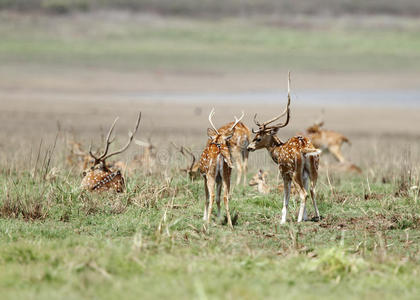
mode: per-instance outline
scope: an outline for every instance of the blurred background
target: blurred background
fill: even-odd
[[[64,132],[66,137],[79,140],[87,147],[91,140],[98,142],[116,115],[120,116],[117,133],[122,144],[139,110],[144,111],[139,138],[150,138],[158,145],[165,146],[172,140],[189,145],[200,152],[206,140],[207,116],[212,106],[216,108],[215,123],[220,126],[230,121],[244,109],[245,123],[251,127],[253,114],[259,112],[260,119],[269,118],[282,109],[286,102],[288,69],[292,71],[292,122],[279,135],[285,139],[323,118],[327,128],[336,130],[350,137],[354,145],[345,149],[347,155],[360,164],[369,164],[367,158],[392,148],[415,147],[410,153],[418,153],[420,98],[420,2],[413,0],[342,0],[338,1],[326,0],[297,1],[290,0],[58,0],[0,0],[0,147],[5,161],[23,151],[30,152],[42,139],[51,144],[57,132]]]

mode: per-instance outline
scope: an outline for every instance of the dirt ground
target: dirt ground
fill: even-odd
[[[57,70],[36,75],[37,69],[26,68],[26,73],[17,69],[7,75],[4,68],[0,73],[0,127],[0,147],[3,159],[18,157],[18,153],[35,152],[42,138],[44,145],[52,145],[59,127],[63,138],[68,139],[74,138],[81,141],[86,149],[92,139],[94,143],[100,145],[100,139],[116,116],[120,117],[116,130],[118,143],[124,143],[127,131],[132,127],[138,111],[144,113],[137,137],[144,140],[150,137],[157,146],[167,149],[171,141],[190,146],[196,153],[200,152],[206,140],[206,128],[209,126],[207,116],[213,105],[216,110],[215,123],[220,126],[230,121],[243,110],[245,114],[244,122],[252,128],[254,112],[258,114],[260,120],[268,119],[283,108],[287,95],[276,104],[254,103],[206,103],[202,101],[174,102],[159,100],[138,100],[135,93],[151,91],[181,92],[214,90],[223,91],[258,90],[277,86],[283,88],[284,83],[279,80],[285,74],[165,74],[123,73],[94,70],[80,70],[62,74]],[[279,132],[280,138],[286,139],[303,130],[321,116],[321,110],[325,110],[325,126],[343,133],[351,139],[353,145],[344,147],[345,154],[358,164],[367,163],[374,153],[386,153],[390,148],[413,147],[417,150],[420,133],[419,109],[406,107],[366,107],[350,106],[320,107],[315,106],[307,107],[294,105],[292,98],[292,118],[289,126]],[[392,88],[391,82],[398,86],[391,76],[377,76],[365,74],[366,77],[351,75],[338,75],[330,74],[321,77],[314,74],[297,74],[293,87],[308,88],[316,86],[322,89],[327,89],[331,87],[350,88],[354,85],[361,89],[370,87],[374,85]],[[414,77],[406,75],[410,80],[402,80],[405,84],[415,86]],[[64,143],[59,142],[58,148],[65,147]],[[376,81],[369,80],[369,76],[374,77]]]

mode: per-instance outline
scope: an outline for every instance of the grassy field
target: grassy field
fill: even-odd
[[[236,187],[231,202],[231,210],[240,217],[233,231],[215,220],[209,232],[204,233],[201,220],[204,193],[201,180],[192,183],[176,171],[175,166],[169,176],[159,172],[152,176],[145,176],[140,172],[128,177],[126,193],[94,195],[79,190],[79,174],[59,165],[60,175],[50,182],[43,179],[46,164],[39,164],[34,177],[29,169],[2,168],[0,182],[2,187],[0,209],[0,266],[0,285],[3,297],[8,299],[77,298],[111,299],[119,297],[155,299],[165,297],[176,299],[195,298],[205,299],[308,298],[394,298],[415,299],[420,292],[418,277],[420,270],[419,228],[420,223],[418,186],[419,180],[417,166],[414,170],[411,160],[399,170],[394,168],[394,173],[375,176],[368,183],[365,176],[331,175],[332,186],[328,185],[325,172],[318,185],[318,198],[323,219],[319,222],[296,223],[298,202],[291,201],[289,223],[283,226],[278,225],[281,212],[281,194],[274,192],[267,196],[259,195],[249,187]],[[271,186],[276,185],[272,175]]]
[[[169,146],[170,140],[190,145],[199,153],[205,142],[206,116],[193,118],[189,116],[195,106],[142,104],[144,117],[138,136],[143,140],[150,134],[163,152],[168,151],[169,162],[161,161],[153,175],[146,175],[141,167],[127,177],[127,191],[121,194],[89,194],[80,189],[80,168],[65,165],[66,141],[74,135],[86,146],[92,138],[98,144],[100,135],[117,113],[122,117],[117,129],[117,143],[122,143],[134,117],[125,102],[108,102],[100,107],[96,103],[32,102],[17,102],[1,107],[1,125],[4,130],[1,140],[2,154],[0,180],[0,289],[4,298],[104,299],[125,298],[221,299],[336,298],[395,298],[416,299],[420,291],[418,276],[420,269],[419,145],[415,130],[410,133],[408,127],[417,126],[416,111],[393,110],[366,111],[366,120],[362,110],[337,109],[328,120],[329,128],[340,128],[350,136],[353,146],[345,149],[345,155],[363,168],[363,175],[336,173],[322,166],[318,189],[319,206],[323,219],[319,222],[296,223],[298,203],[294,197],[290,204],[289,223],[279,226],[282,194],[276,190],[276,172],[265,151],[251,153],[249,178],[260,167],[270,171],[271,193],[264,197],[249,187],[235,187],[230,205],[232,214],[239,216],[233,231],[214,219],[209,232],[203,232],[202,214],[204,195],[202,180],[191,182],[177,169],[187,164]],[[281,137],[291,136],[297,124],[302,127],[311,111],[293,107],[292,129],[281,131]],[[237,107],[218,107],[217,123],[232,116]],[[61,131],[54,149],[54,137],[57,131],[56,118],[61,121]],[[360,128],[344,121],[351,119],[358,114]],[[274,107],[260,108],[263,117],[272,114]],[[138,153],[134,145],[124,157],[130,163],[134,151]],[[393,121],[380,124],[379,119],[389,115]],[[54,177],[45,176],[53,167],[58,171]],[[38,160],[38,149],[41,138],[43,142]],[[313,216],[313,209],[309,204],[309,216]],[[155,121],[163,114],[162,122]],[[257,111],[247,106],[246,111]]]
[[[272,105],[228,103],[170,103],[163,101],[140,101],[134,96],[143,91],[183,91],[266,90],[284,88],[286,70],[293,70],[291,123],[279,134],[283,140],[303,130],[321,115],[321,107],[302,107],[299,103],[299,88],[339,88],[417,89],[420,66],[420,26],[416,20],[406,20],[396,26],[371,26],[371,21],[361,24],[301,22],[282,24],[252,19],[193,20],[116,12],[76,13],[63,16],[0,12],[0,19],[0,188],[0,293],[4,299],[113,299],[117,298],[172,299],[279,299],[395,298],[416,299],[420,293],[420,234],[419,173],[420,149],[418,108],[386,107],[327,107],[325,113],[326,127],[348,135],[353,145],[344,147],[344,154],[363,169],[362,175],[335,172],[332,160],[324,156],[317,190],[322,221],[296,224],[298,202],[291,200],[288,225],[279,226],[283,196],[276,188],[276,168],[264,151],[251,153],[248,179],[261,167],[270,172],[271,194],[262,196],[248,186],[234,188],[230,208],[238,220],[233,230],[214,219],[209,232],[203,232],[202,214],[204,197],[203,180],[191,182],[177,170],[186,164],[170,146],[170,141],[189,146],[199,155],[206,141],[207,113],[216,106],[216,125],[229,121],[243,109],[246,113],[244,122],[251,127],[254,112],[266,120],[283,107],[285,98]],[[121,116],[116,131],[116,144],[122,144],[138,110],[144,112],[138,137],[145,140],[150,136],[159,149],[159,164],[150,176],[140,167],[126,175],[126,191],[121,194],[91,194],[80,189],[81,168],[65,164],[69,139],[80,140],[85,150],[92,140],[96,146],[115,116]],[[121,158],[129,163],[141,150],[133,145]],[[309,216],[314,213],[309,204]]]
[[[30,15],[25,16],[3,13],[0,17],[0,59],[7,65],[41,65],[45,68],[49,66],[100,68],[106,69],[178,71],[187,70],[212,71],[276,71],[280,70],[337,71],[357,71],[366,72],[372,70],[379,72],[419,71],[420,35],[420,26],[414,20],[407,23],[401,22],[391,28],[375,28],[375,25],[368,22],[361,28],[346,28],[345,23],[340,26],[334,23],[315,26],[308,21],[299,27],[277,26],[254,20],[232,20],[206,21],[113,13],[79,14],[67,16],[45,18],[44,16]],[[407,30],[401,31],[401,26]]]

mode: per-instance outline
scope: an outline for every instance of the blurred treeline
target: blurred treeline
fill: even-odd
[[[127,10],[165,15],[175,15],[195,17],[216,17],[274,15],[295,15],[336,16],[353,14],[364,15],[381,14],[385,15],[420,16],[420,0],[305,0],[301,1],[295,0],[0,0],[0,10],[13,10],[27,12],[41,12],[57,14],[64,14],[79,11],[108,10]]]

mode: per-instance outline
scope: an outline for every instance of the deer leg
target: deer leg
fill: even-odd
[[[315,199],[316,194],[315,189],[315,183],[313,182],[312,181],[310,189],[311,197],[313,203],[316,216],[317,220],[321,219],[320,218],[320,216],[318,208],[316,202],[316,197]]]
[[[241,181],[242,173],[242,169],[243,167],[241,162],[238,156],[237,158],[236,156],[235,161],[236,159],[237,174],[236,185],[239,185]]]
[[[343,156],[341,152],[340,146],[338,145],[333,145],[329,147],[329,149],[330,153],[335,157],[338,162],[342,163],[346,162],[346,160]]]
[[[281,224],[286,224],[287,210],[290,197],[291,181],[292,180],[286,177],[283,177],[284,187],[284,196],[282,212]]]
[[[206,221],[207,219],[208,213],[209,197],[209,192],[207,184],[207,179],[205,175],[204,179],[205,195],[206,195],[204,211],[203,216],[203,220]]]
[[[209,192],[209,204],[207,214],[207,225],[211,224],[210,223],[211,216],[212,212],[212,208],[214,201],[214,191],[215,179],[211,177],[208,177],[207,184],[207,185]]]
[[[246,180],[248,168],[247,169],[248,163],[248,159],[249,153],[246,149],[244,150],[243,151],[243,160],[242,164],[243,168],[242,172],[243,174],[243,185],[246,186]]]
[[[227,220],[228,224],[231,229],[233,229],[233,227],[229,210],[229,204],[230,184],[230,170],[224,170],[223,186],[224,192],[224,203],[226,212]],[[229,168],[225,165],[224,168],[225,169]]]
[[[308,194],[309,194],[309,182],[310,182],[309,178],[307,174],[306,173],[303,177],[303,181],[305,192],[305,199],[306,199]],[[306,201],[306,200],[305,200],[303,216],[303,220],[306,221],[308,220],[307,212]]]
[[[216,179],[216,202],[218,211],[217,212],[217,217],[220,221],[221,215],[221,198],[220,200],[222,185],[222,179],[219,175]]]
[[[303,167],[296,175],[295,180],[297,184],[298,190],[299,188],[300,205],[298,218],[298,222],[302,222],[303,217],[306,207],[306,198],[308,195],[308,194],[305,189],[304,180],[305,182],[303,171]]]
[[[318,208],[316,202],[316,193],[315,188],[317,181],[318,170],[316,166],[317,166],[317,162],[318,158],[312,157],[311,156],[310,165],[310,178],[311,182],[310,189],[311,198],[313,203],[316,216],[316,217],[319,221],[320,217],[320,216]]]

